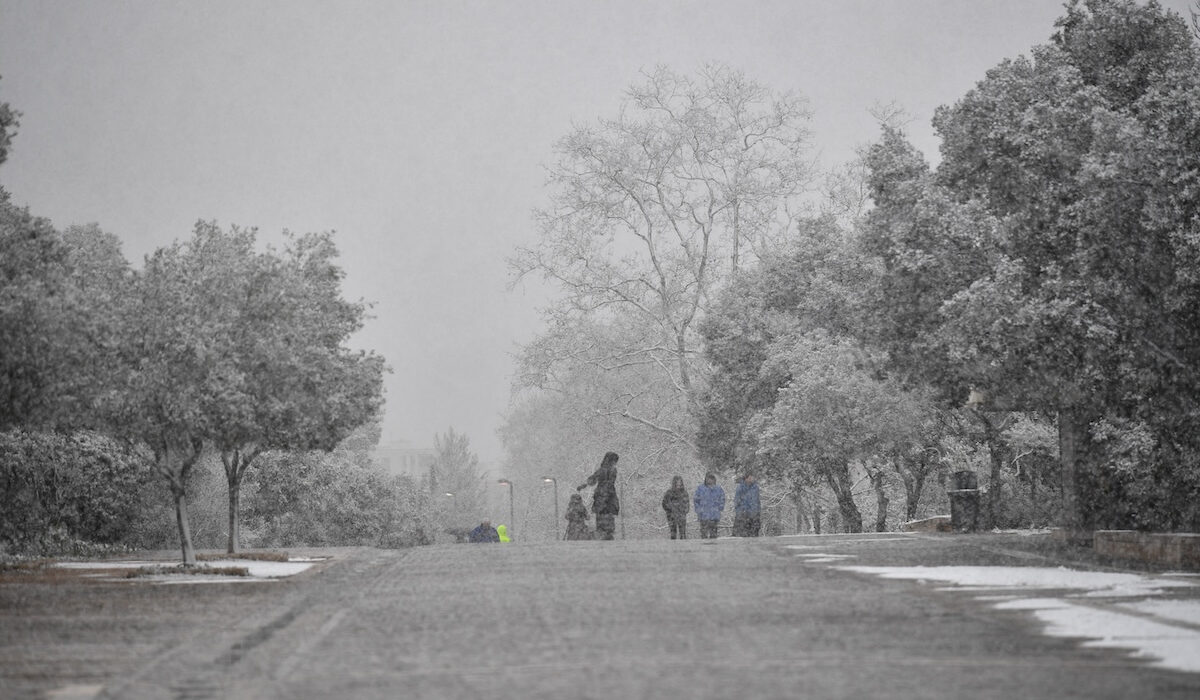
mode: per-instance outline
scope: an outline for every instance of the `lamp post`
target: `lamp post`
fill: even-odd
[[[556,539],[561,539],[559,530],[558,532],[559,522],[559,508],[558,497],[557,480],[552,477],[544,477],[543,482],[548,483],[552,483],[554,487],[554,510],[555,514],[554,519],[554,528]]]
[[[499,484],[508,487],[510,495],[510,508],[509,529],[510,535],[512,532],[514,517],[514,509],[513,505],[514,501],[514,484],[510,479],[498,479]]]

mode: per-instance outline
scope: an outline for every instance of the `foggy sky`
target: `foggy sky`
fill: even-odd
[[[450,426],[467,435],[485,464],[500,461],[499,416],[507,407],[513,351],[537,332],[545,290],[529,284],[508,293],[505,256],[534,238],[530,211],[545,203],[542,166],[552,161],[552,144],[575,125],[614,115],[624,90],[659,63],[691,75],[706,62],[725,63],[775,90],[801,93],[813,111],[814,156],[825,166],[837,165],[878,134],[869,107],[894,100],[912,115],[909,134],[929,158],[937,155],[929,120],[936,106],[957,100],[994,65],[1048,39],[1063,5],[1051,0],[813,0],[678,2],[619,1],[355,2],[0,0],[0,100],[24,113],[0,185],[58,227],[93,222],[124,239],[126,256],[137,266],[156,247],[187,238],[198,219],[258,228],[263,242],[278,242],[279,231],[337,230],[347,297],[374,302],[373,318],[353,344],[379,352],[389,363],[383,438],[427,447]],[[1190,0],[1169,0],[1163,5],[1185,14]]]

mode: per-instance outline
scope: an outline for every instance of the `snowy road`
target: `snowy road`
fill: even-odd
[[[1200,675],[1161,667],[1162,657],[1136,657],[1126,645],[1096,646],[1053,633],[1066,607],[1117,614],[1167,627],[1168,646],[1198,655],[1194,614],[1200,595],[1195,579],[1103,572],[1098,576],[1052,575],[1058,568],[1000,546],[993,536],[833,537],[436,546],[405,551],[341,550],[334,560],[301,575],[269,582],[196,586],[60,583],[50,587],[0,583],[0,696],[135,698],[695,698],[884,698],[1200,698]],[[988,569],[1001,580],[981,578]]]

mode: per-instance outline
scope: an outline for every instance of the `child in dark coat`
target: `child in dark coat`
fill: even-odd
[[[588,540],[592,538],[587,522],[589,515],[580,494],[576,493],[571,495],[566,515],[567,525],[566,540]]]
[[[681,476],[675,475],[672,480],[671,486],[665,493],[662,499],[662,507],[666,513],[671,539],[686,539],[686,517],[690,509],[689,497]]]

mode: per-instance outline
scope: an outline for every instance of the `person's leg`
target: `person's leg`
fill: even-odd
[[[596,519],[597,538],[603,540],[613,540],[615,528],[615,516],[608,514],[597,514]]]
[[[682,518],[678,522],[679,535],[679,539],[687,539],[686,532],[686,519]]]
[[[756,515],[748,518],[748,536],[755,537],[759,537],[761,530],[761,515]]]

